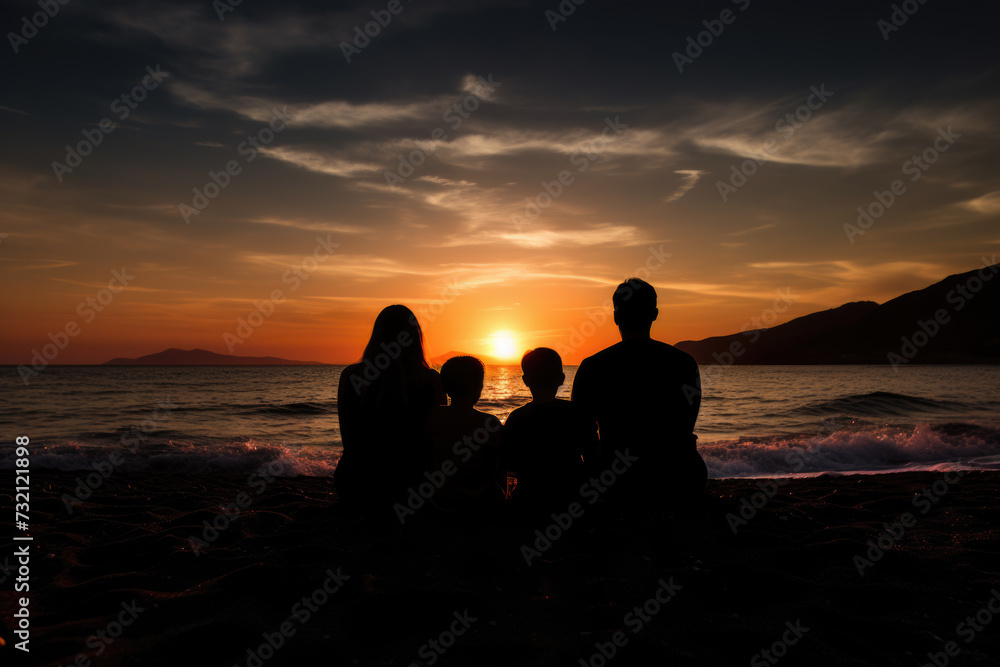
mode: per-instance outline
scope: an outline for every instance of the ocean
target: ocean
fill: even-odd
[[[12,366],[1,374],[2,398],[0,468],[14,468],[14,437],[30,437],[33,469],[90,470],[113,457],[116,470],[200,473],[255,471],[265,464],[279,476],[331,476],[341,451],[337,410],[337,387],[342,366],[216,367],[51,366],[25,386]],[[923,366],[911,365],[894,370],[887,366],[703,366],[703,405],[695,431],[712,478],[801,476],[919,470],[1000,469],[1000,366]],[[489,367],[480,408],[504,420],[511,411],[531,399],[517,367]],[[568,398],[576,367],[568,367],[560,396]]]

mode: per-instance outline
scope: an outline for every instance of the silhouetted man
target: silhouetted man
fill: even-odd
[[[618,325],[622,341],[584,360],[578,368],[572,390],[572,400],[598,423],[603,457],[610,465],[616,450],[638,458],[615,482],[608,494],[634,500],[676,504],[695,499],[703,492],[707,476],[706,466],[696,448],[696,437],[693,432],[700,405],[700,383],[699,367],[690,355],[668,344],[650,338],[650,328],[658,316],[655,288],[640,279],[631,278],[617,287],[613,297],[614,321]]]

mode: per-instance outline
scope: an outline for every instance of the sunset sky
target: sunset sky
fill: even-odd
[[[243,2],[221,16],[211,2],[102,2],[100,8],[73,0],[27,39],[22,18],[40,12],[36,2],[6,2],[0,15],[6,39],[0,111],[5,139],[0,159],[0,265],[5,297],[0,364],[24,364],[69,325],[80,329],[50,363],[95,363],[177,347],[338,363],[357,360],[380,308],[401,302],[420,314],[430,356],[453,350],[518,357],[526,347],[555,346],[570,364],[619,339],[602,306],[622,279],[647,266],[661,304],[653,335],[670,343],[735,332],[789,294],[774,323],[851,301],[887,299],[977,267],[1000,250],[1000,107],[995,8],[984,2],[903,2],[916,12],[894,30],[891,2],[828,3],[732,2],[630,4],[588,0],[563,17],[558,2]],[[861,235],[844,231],[898,179],[906,190]],[[226,346],[256,304],[267,312],[241,344]],[[387,23],[361,48],[352,43],[375,11]],[[229,181],[198,213],[185,213],[212,180]],[[747,177],[731,180],[733,170],[755,156]],[[543,183],[558,184],[558,196],[543,195]],[[85,158],[66,156],[83,141]],[[101,140],[90,152],[84,133]]]

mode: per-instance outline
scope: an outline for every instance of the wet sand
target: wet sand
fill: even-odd
[[[550,527],[551,545],[535,539],[547,524],[527,525],[501,518],[484,526],[440,519],[425,506],[403,524],[361,518],[339,507],[330,478],[280,478],[261,488],[242,477],[197,477],[175,474],[113,475],[69,514],[61,495],[73,492],[78,474],[38,471],[32,475],[31,652],[27,664],[42,665],[411,665],[769,665],[923,665],[932,653],[951,664],[994,664],[1000,653],[1000,616],[987,607],[1000,582],[1000,474],[976,472],[958,478],[934,472],[780,480],[710,480],[705,507],[686,519],[586,504],[568,528]],[[0,609],[3,665],[26,655],[13,649],[11,619],[16,607],[12,572],[4,583]],[[202,521],[224,527],[212,534]],[[1000,611],[1000,593],[991,604]]]

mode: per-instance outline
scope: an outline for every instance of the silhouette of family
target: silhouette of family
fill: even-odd
[[[600,480],[605,471],[622,472],[618,464],[626,460],[624,474],[610,474],[613,484],[601,486],[607,502],[634,507],[638,503],[652,509],[678,509],[697,502],[705,487],[707,472],[693,433],[700,405],[698,366],[690,355],[649,336],[658,314],[654,287],[634,277],[618,285],[613,296],[614,318],[622,340],[584,360],[577,369],[569,401],[555,397],[565,381],[560,354],[545,347],[529,350],[521,360],[523,379],[533,399],[512,412],[504,425],[494,416],[475,409],[484,387],[484,363],[469,355],[446,360],[439,373],[430,367],[424,355],[422,331],[413,312],[401,304],[389,306],[378,315],[361,361],[344,369],[339,383],[338,406],[343,454],[333,476],[342,503],[366,511],[383,511],[416,498],[447,514],[493,513],[508,505],[515,511],[530,515],[563,509],[578,497],[583,483]]]

